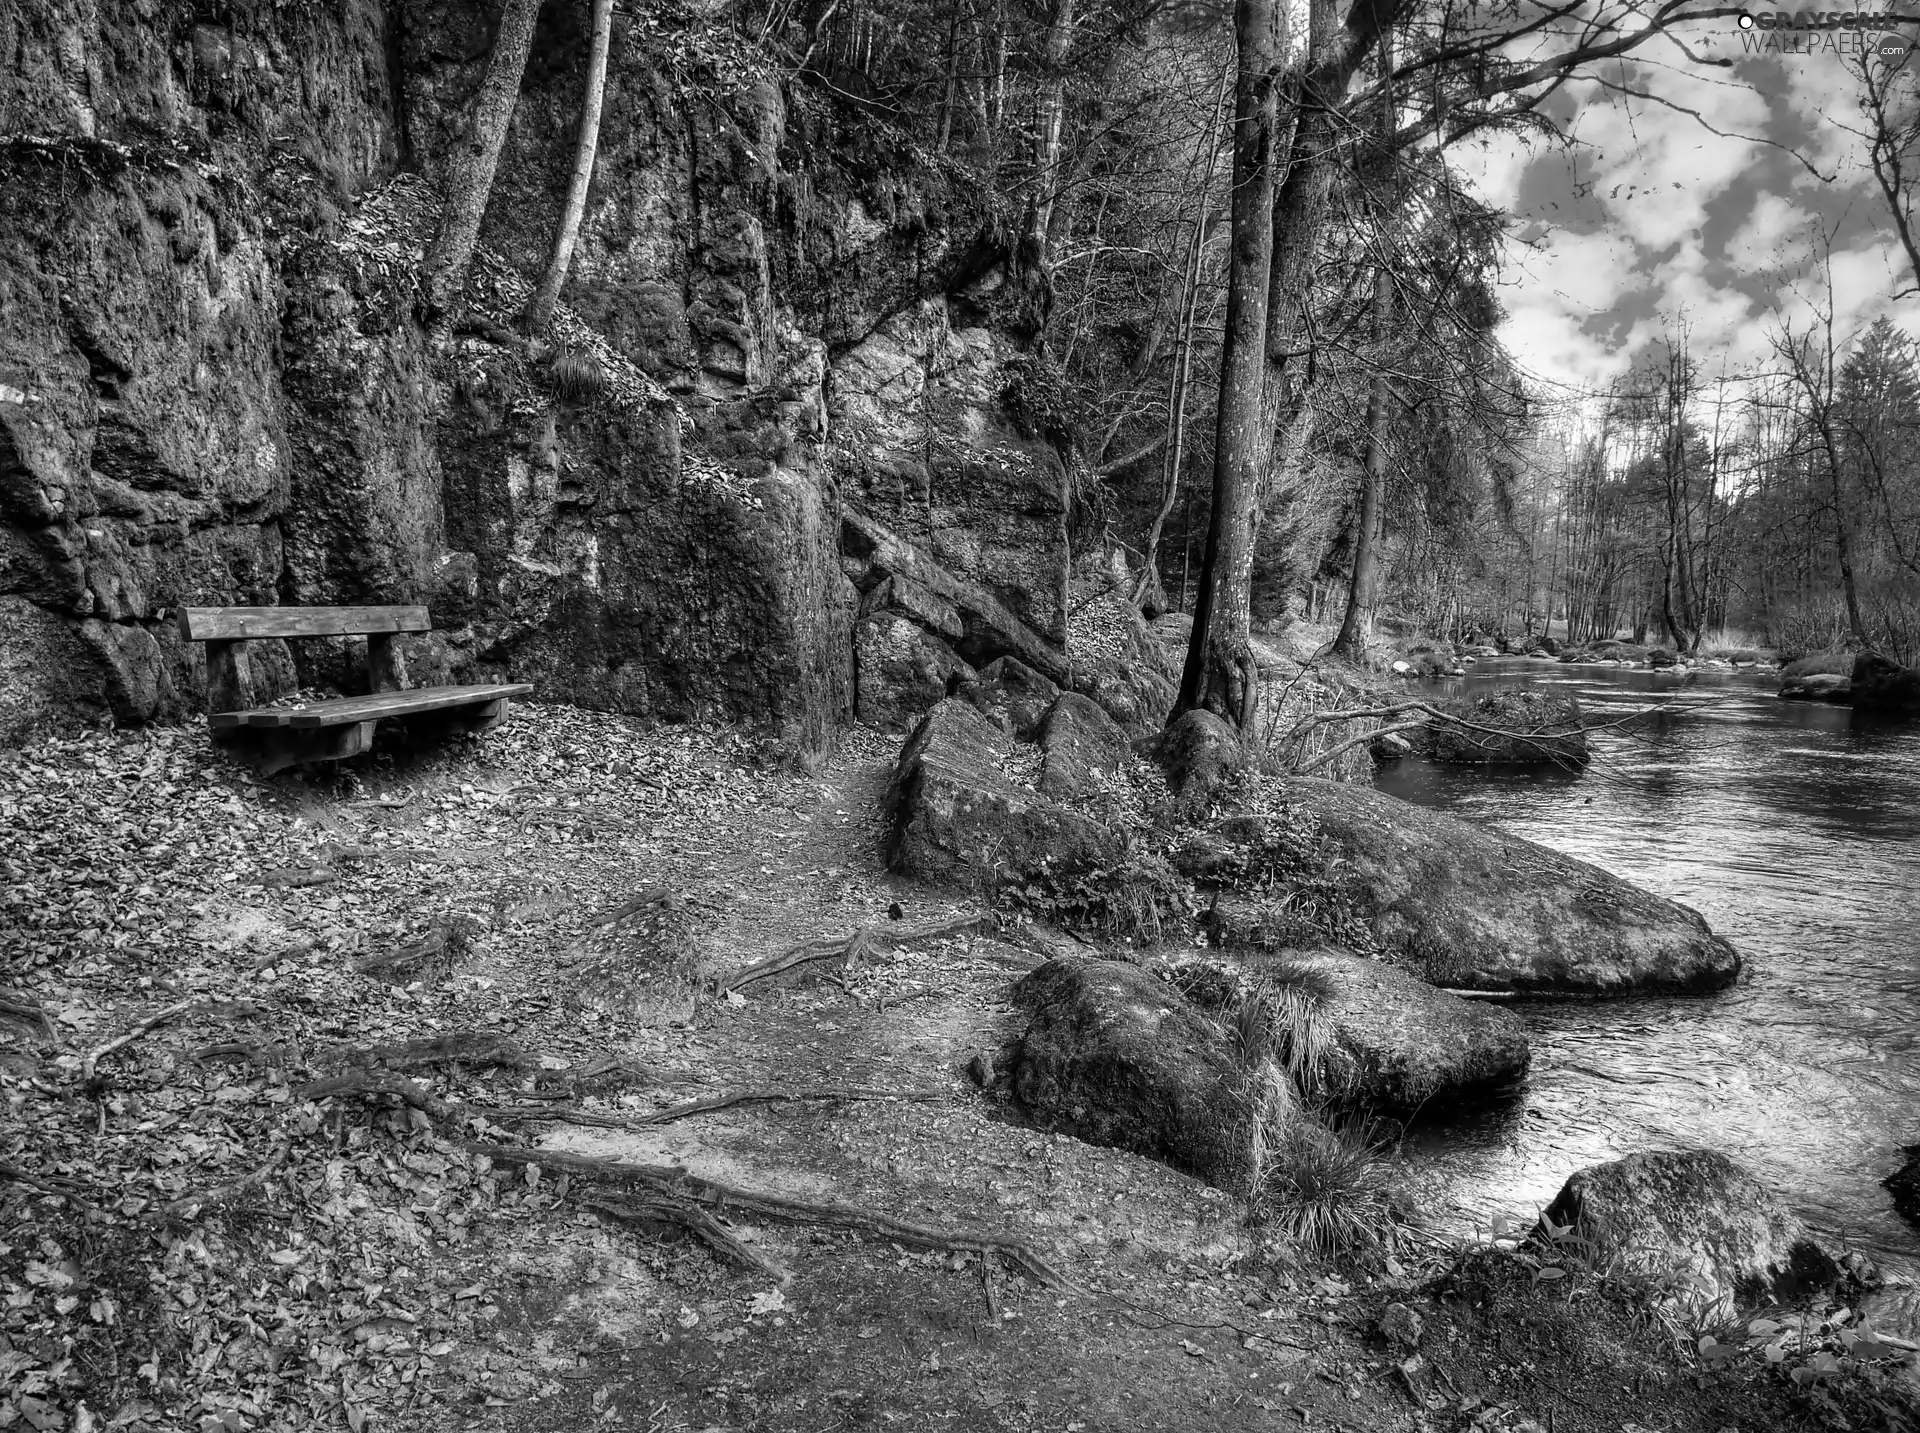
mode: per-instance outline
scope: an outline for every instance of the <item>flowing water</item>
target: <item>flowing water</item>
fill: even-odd
[[[1920,1140],[1920,724],[1874,719],[1842,707],[1778,700],[1777,677],[1717,672],[1678,677],[1641,670],[1502,659],[1482,661],[1467,678],[1426,684],[1431,692],[1470,693],[1496,682],[1528,684],[1576,696],[1593,722],[1682,692],[1681,702],[1718,699],[1695,715],[1658,719],[1635,736],[1613,731],[1594,736],[1595,763],[1586,772],[1439,765],[1412,758],[1381,770],[1375,785],[1402,798],[1499,825],[1692,906],[1741,952],[1745,966],[1737,985],[1713,997],[1515,1004],[1531,1033],[1534,1066],[1523,1091],[1494,1110],[1413,1136],[1413,1151],[1440,1185],[1447,1224],[1484,1226],[1490,1213],[1530,1214],[1549,1201],[1572,1170],[1640,1149],[1684,1146],[1715,1147],[1757,1172],[1813,1223],[1904,1265],[1920,1254],[1920,1232],[1895,1215],[1880,1180],[1899,1165],[1899,1147]]]

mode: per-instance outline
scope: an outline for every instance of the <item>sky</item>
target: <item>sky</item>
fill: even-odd
[[[1768,365],[1771,336],[1784,321],[1801,330],[1827,302],[1826,282],[1813,258],[1821,232],[1831,237],[1832,296],[1838,333],[1844,340],[1883,313],[1920,335],[1920,299],[1890,300],[1908,282],[1905,261],[1864,158],[1864,145],[1844,127],[1859,124],[1849,69],[1834,54],[1747,54],[1731,19],[1684,32],[1695,55],[1734,58],[1731,70],[1695,63],[1663,37],[1654,39],[1623,78],[1699,113],[1699,119],[1658,104],[1576,84],[1548,108],[1576,142],[1569,148],[1507,137],[1455,151],[1454,164],[1484,199],[1515,216],[1499,294],[1509,316],[1502,336],[1524,371],[1573,391],[1604,388],[1685,328],[1692,351],[1707,375],[1753,373]],[[1601,74],[1619,81],[1623,66],[1614,61]]]

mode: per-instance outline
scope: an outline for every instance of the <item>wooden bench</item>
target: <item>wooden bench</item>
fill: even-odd
[[[206,643],[209,723],[217,738],[245,746],[263,775],[303,762],[343,759],[369,750],[378,721],[431,714],[446,732],[481,732],[501,722],[509,698],[529,695],[534,688],[526,683],[409,688],[398,636],[432,630],[427,610],[420,606],[369,607],[238,607],[181,609],[180,626],[186,640]],[[248,643],[262,638],[296,639],[364,635],[370,694],[283,708],[254,707],[256,696],[248,659]]]

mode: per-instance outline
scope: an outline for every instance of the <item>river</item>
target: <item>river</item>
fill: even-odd
[[[1375,785],[1399,797],[1492,823],[1695,907],[1745,960],[1739,983],[1717,996],[1516,1004],[1531,1033],[1534,1063],[1523,1093],[1492,1110],[1411,1133],[1408,1152],[1430,1179],[1439,1222],[1461,1230],[1497,1212],[1531,1216],[1575,1169],[1649,1147],[1705,1146],[1723,1151],[1776,1187],[1810,1222],[1903,1265],[1920,1256],[1920,1232],[1897,1217],[1879,1181],[1899,1164],[1898,1146],[1920,1141],[1920,724],[1883,721],[1824,704],[1780,701],[1775,676],[1711,671],[1681,678],[1642,670],[1490,658],[1463,679],[1421,684],[1432,694],[1460,695],[1497,682],[1536,685],[1577,696],[1591,722],[1683,692],[1682,700],[1717,699],[1693,716],[1659,719],[1640,734],[1598,732],[1587,772],[1440,765],[1412,758],[1381,769]]]

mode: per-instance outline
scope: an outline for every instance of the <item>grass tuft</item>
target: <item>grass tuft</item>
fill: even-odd
[[[605,368],[594,354],[563,347],[553,354],[548,365],[548,375],[556,395],[566,402],[585,403],[597,399],[607,391],[609,380]]]
[[[1351,1134],[1302,1120],[1294,1123],[1269,1146],[1250,1205],[1250,1221],[1325,1259],[1338,1259],[1368,1253],[1392,1242],[1401,1221],[1390,1192],[1389,1169],[1376,1150]]]

